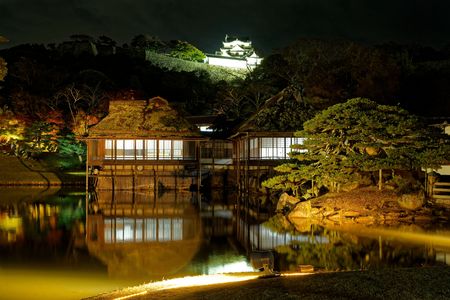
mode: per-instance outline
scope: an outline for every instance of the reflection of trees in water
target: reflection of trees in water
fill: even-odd
[[[315,234],[312,230],[310,242],[306,243],[302,242],[294,242],[289,245],[280,246],[275,249],[279,256],[279,261],[281,269],[292,270],[297,270],[299,265],[309,264],[317,268],[328,270],[353,270],[401,266],[418,266],[435,263],[434,254],[434,250],[428,247],[422,246],[406,245],[380,239],[364,238],[349,234],[340,232],[323,230],[320,235],[328,238],[329,243],[320,243],[319,240],[314,238],[318,233],[317,228]]]
[[[54,261],[66,260],[77,254],[76,246],[79,250],[82,246],[79,241],[84,238],[84,221],[85,217],[84,200],[84,195],[79,193],[74,195],[68,194],[57,193],[47,195],[28,201],[13,201],[14,199],[0,205],[0,211],[8,214],[20,219],[21,228],[20,230],[21,234],[18,238],[8,242],[10,246],[2,249],[2,255],[11,259],[23,260],[25,257],[37,261],[42,259],[46,261],[50,258]],[[34,198],[30,189],[28,197]],[[27,195],[28,190],[24,190],[22,194]]]

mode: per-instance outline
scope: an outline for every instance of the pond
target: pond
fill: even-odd
[[[307,264],[323,270],[353,270],[390,267],[450,264],[450,231],[442,227],[434,227],[426,230],[412,226],[368,231],[339,228],[328,229],[312,224],[306,224],[300,231],[283,225],[277,217],[272,218],[260,208],[253,208],[233,194],[211,193],[207,196],[188,192],[138,193],[105,191],[89,195],[89,206],[85,205],[86,195],[83,191],[5,188],[1,188],[0,196],[0,298],[15,299],[78,299],[129,286],[157,280],[190,275],[253,271],[250,259],[254,254],[269,253],[274,259],[275,268],[282,271],[295,271],[302,265]]]

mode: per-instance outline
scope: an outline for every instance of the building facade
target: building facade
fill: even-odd
[[[251,69],[262,63],[262,58],[257,55],[253,47],[250,39],[246,37],[231,36],[227,34],[222,44],[223,44],[219,51],[214,54],[207,54],[206,57],[205,62],[211,65],[214,65],[232,68],[241,69]]]
[[[163,188],[178,189],[188,189],[200,185],[201,176],[199,171],[200,143],[206,139],[200,135],[199,131],[183,118],[161,96],[147,100],[110,101],[109,114],[105,118],[92,128],[86,140],[88,148],[87,165],[90,182],[96,190],[142,190]]]

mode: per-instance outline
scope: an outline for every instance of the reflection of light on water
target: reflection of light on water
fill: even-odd
[[[6,215],[7,216],[0,216],[0,243],[5,242],[9,243],[14,242],[17,240],[18,236],[21,236],[23,233],[22,222],[22,218],[20,217],[10,217]],[[6,240],[4,241],[2,237],[2,236],[6,236]]]
[[[0,291],[0,299],[44,299],[48,300],[71,299],[79,299],[121,288],[135,284],[135,281],[129,280],[113,280],[99,270],[72,270],[56,269],[52,270],[46,269],[19,269],[2,267],[0,270],[0,280],[1,284]]]
[[[240,261],[216,266],[210,266],[208,269],[208,274],[233,273],[238,272],[249,272],[253,271],[253,269],[249,264],[247,261],[243,260],[244,261]]]
[[[287,245],[293,242],[297,242],[319,244],[325,244],[329,243],[328,237],[319,235],[305,234],[299,234],[293,235],[287,232],[280,233],[275,231],[267,226],[266,224],[261,225],[251,225],[249,233],[250,235],[250,241],[254,249],[263,250],[269,250],[274,249],[279,246]],[[241,222],[241,226],[244,226],[242,219]]]
[[[20,217],[12,217],[6,216],[0,218],[0,229],[3,230],[7,231],[8,230],[14,230],[18,231],[21,229],[22,223],[22,218]]]
[[[386,239],[403,241],[421,245],[429,245],[450,248],[450,236],[441,233],[423,232],[413,232],[387,228],[369,228],[361,226],[349,226],[331,227],[332,229],[344,232],[352,233],[358,236],[377,238],[382,237]]]

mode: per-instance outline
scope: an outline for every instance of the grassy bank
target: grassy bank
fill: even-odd
[[[222,299],[226,300],[233,299],[295,299],[450,299],[450,267],[440,267],[407,268],[395,269],[386,269],[374,271],[363,271],[324,273],[320,273],[302,276],[284,276],[272,278],[256,279],[246,281],[199,286],[194,283],[190,287],[174,288],[160,287],[164,282],[141,286],[99,296],[95,299],[116,299],[120,297],[134,299]]]
[[[25,185],[36,186],[45,186],[78,185],[85,185],[85,172],[82,170],[63,170],[58,168],[56,155],[51,154],[44,156],[39,159],[23,159],[13,156],[2,154],[0,154],[0,185],[7,186]]]

